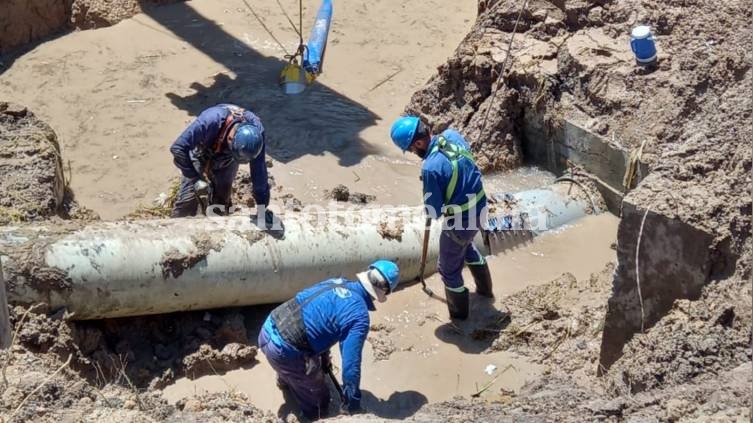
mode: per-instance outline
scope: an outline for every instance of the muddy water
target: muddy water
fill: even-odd
[[[306,203],[323,202],[324,191],[342,183],[353,190],[376,195],[383,204],[417,204],[419,197],[417,158],[402,155],[389,141],[389,124],[401,113],[412,93],[434,73],[437,65],[444,62],[471,27],[476,15],[476,3],[450,0],[429,0],[407,4],[404,0],[357,0],[334,4],[334,14],[323,73],[309,91],[299,96],[284,96],[276,85],[285,52],[295,51],[298,39],[277,3],[282,4],[297,23],[297,1],[194,0],[161,7],[101,30],[75,32],[41,44],[17,60],[0,64],[0,89],[4,101],[23,103],[54,128],[61,142],[64,162],[71,165],[72,185],[78,200],[108,220],[130,213],[138,204],[150,204],[178,174],[167,149],[187,124],[206,107],[222,102],[233,102],[257,112],[264,123],[269,144],[267,156],[275,162],[271,172],[281,190],[272,195],[291,193]],[[320,0],[304,0],[304,38],[308,37]],[[253,16],[261,16],[271,36]]]
[[[424,403],[446,400],[456,395],[471,395],[492,381],[492,386],[485,393],[499,393],[501,389],[516,391],[529,379],[542,371],[542,367],[505,352],[486,354],[480,353],[490,345],[491,338],[474,339],[470,334],[497,322],[505,308],[500,298],[528,286],[545,283],[568,271],[580,279],[601,270],[605,263],[616,258],[611,245],[615,241],[618,219],[608,214],[583,218],[560,230],[545,234],[489,259],[497,301],[492,305],[472,294],[472,318],[455,326],[448,323],[446,306],[439,300],[427,297],[418,285],[406,286],[396,292],[372,314],[372,330],[364,351],[362,371],[362,384],[365,406],[382,417],[393,418],[407,417]],[[249,369],[232,371],[220,376],[206,376],[193,381],[181,379],[163,391],[166,398],[172,402],[195,392],[233,389],[246,393],[258,407],[278,411],[283,403],[283,396],[274,386],[274,373],[260,354],[260,363]],[[435,275],[426,281],[438,296],[443,297],[441,280]],[[339,363],[338,350],[334,347],[335,364]],[[472,286],[470,275],[465,271],[466,282]],[[489,375],[484,371],[490,365],[495,368]],[[258,327],[252,324],[255,337]]]

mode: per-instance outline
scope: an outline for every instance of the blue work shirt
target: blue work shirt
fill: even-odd
[[[359,282],[340,278],[333,278],[318,283],[298,293],[296,299],[300,305],[309,297],[329,284],[338,283],[343,286],[327,290],[303,306],[302,313],[307,337],[314,354],[318,355],[329,351],[335,344],[339,342],[342,361],[342,371],[343,391],[349,408],[359,408],[361,396],[360,385],[362,350],[368,334],[370,322],[369,311],[375,309],[372,298]],[[297,350],[282,339],[270,315],[262,326],[270,336],[270,340],[283,349]]]
[[[219,163],[221,168],[232,164],[234,159],[227,143],[218,139],[223,125],[231,112],[227,104],[222,104],[205,109],[175,141],[170,148],[175,164],[186,178],[192,179],[199,178],[200,174],[192,162],[191,153],[207,150],[211,151],[213,155],[212,160],[215,164]],[[265,156],[266,143],[264,142],[261,152],[257,158],[250,162],[250,173],[252,184],[252,194],[256,203],[265,206],[269,205],[270,191]],[[244,111],[245,120],[254,125],[264,134],[264,128],[259,118],[253,113],[249,111]],[[219,152],[213,153],[217,143],[222,143]]]
[[[469,194],[473,195],[481,191],[483,187],[480,171],[473,161],[461,157],[458,161],[458,176],[454,192],[450,198],[449,204],[445,204],[445,194],[453,173],[451,162],[447,156],[439,151],[427,154],[424,159],[422,170],[423,191],[427,216],[437,219],[441,214],[443,206],[450,205],[461,205],[469,201]],[[448,142],[456,145],[465,150],[470,151],[470,147],[461,134],[454,130],[448,129],[441,134]],[[477,218],[487,205],[486,196],[477,202],[475,206],[466,211],[462,212],[462,222],[467,224],[470,213],[474,213]],[[429,153],[438,144],[439,136],[433,136],[428,147]]]

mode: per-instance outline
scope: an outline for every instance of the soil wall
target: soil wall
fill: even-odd
[[[748,277],[750,264],[743,257],[750,250],[751,208],[751,141],[753,137],[753,79],[751,54],[753,9],[748,1],[690,1],[530,1],[522,11],[523,3],[504,0],[480,2],[478,22],[453,55],[412,99],[405,111],[422,115],[437,132],[451,125],[467,135],[478,161],[485,170],[503,170],[520,164],[530,136],[560,138],[568,121],[609,141],[610,146],[648,165],[649,173],[615,210],[622,215],[618,238],[618,265],[606,315],[600,364],[605,370],[621,356],[624,347],[634,335],[650,329],[683,300],[698,300],[718,287],[711,282]],[[636,66],[629,44],[631,28],[642,23],[652,27],[660,55],[655,67]],[[636,250],[640,236],[640,255],[636,264]],[[503,70],[502,83],[495,84]],[[640,275],[640,296],[636,275]]]
[[[35,117],[33,113],[22,106],[0,102],[0,176],[0,225],[23,221],[42,220],[58,214],[62,209],[65,191],[65,183],[59,145],[56,134],[47,124]]]
[[[0,54],[11,49],[42,38],[60,31],[68,25],[71,0],[6,0],[0,9]]]
[[[0,9],[0,54],[4,53],[23,46],[29,43],[72,29],[93,29],[113,25],[140,12],[146,7],[157,4],[173,3],[180,0],[6,0]]]

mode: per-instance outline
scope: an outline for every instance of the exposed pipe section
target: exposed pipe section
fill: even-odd
[[[315,215],[285,214],[285,239],[277,239],[263,233],[244,216],[93,223],[88,225],[68,223],[66,227],[7,227],[0,229],[1,258],[11,304],[48,303],[51,311],[65,307],[74,319],[92,319],[281,302],[313,283],[334,276],[352,277],[371,262],[380,258],[395,260],[400,264],[402,281],[416,280],[419,271],[424,221],[423,207],[365,210],[322,213]],[[510,221],[510,228],[538,232],[556,227],[586,214],[589,208],[588,201],[570,196],[556,186],[549,189],[527,191],[503,197],[490,221]],[[435,221],[428,255],[427,274],[436,270],[441,221]],[[505,228],[491,226],[492,233],[504,233]]]

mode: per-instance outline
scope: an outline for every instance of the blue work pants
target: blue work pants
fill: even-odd
[[[309,357],[291,348],[282,348],[271,341],[266,329],[262,329],[258,339],[258,347],[265,355],[268,361],[277,374],[278,379],[291,393],[298,403],[304,415],[309,419],[314,420],[327,415],[330,399],[330,392],[325,380],[325,374],[321,366],[321,360],[319,356]]]
[[[465,263],[475,263],[484,262],[480,252],[473,242],[473,240],[479,229],[452,229],[446,228],[442,230],[440,238],[438,271],[445,286],[449,288],[461,288],[464,284],[462,276],[463,267]]]
[[[213,169],[211,179],[213,186],[212,204],[223,206],[222,214],[227,215],[232,204],[231,198],[232,192],[232,187],[234,180],[239,168],[238,162],[234,161],[231,164],[221,168]],[[194,189],[194,185],[198,180],[198,178],[187,178],[182,176],[179,191],[170,217],[179,217],[196,216],[199,203]]]

